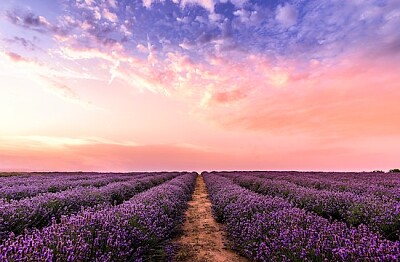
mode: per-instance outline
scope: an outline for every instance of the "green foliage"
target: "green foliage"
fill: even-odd
[[[52,193],[56,193],[58,191],[58,187],[56,186],[51,186],[48,188],[48,192]]]
[[[366,222],[367,219],[365,215],[366,214],[365,210],[366,208],[364,205],[360,204],[353,204],[349,209],[348,213],[347,222],[351,225],[356,227],[361,224]]]
[[[396,168],[398,169],[392,169],[388,172],[395,173],[400,173],[400,169]]]

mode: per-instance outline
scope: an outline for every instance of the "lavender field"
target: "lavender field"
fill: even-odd
[[[213,212],[216,219],[224,224],[233,249],[254,261],[400,261],[400,196],[399,191],[400,175],[392,173],[312,173],[290,172],[220,172],[220,173],[203,173],[213,205]]]
[[[208,218],[215,219],[226,237],[223,248],[236,253],[232,258],[245,261],[400,261],[400,175],[393,173],[338,173],[298,172],[205,172],[201,174],[184,172],[159,172],[153,173],[31,173],[0,177],[0,261],[223,261],[227,253],[211,247],[217,245],[214,229],[207,232]],[[192,251],[184,250],[185,243],[173,244],[176,239],[183,236],[188,245],[192,245]],[[211,210],[202,209],[210,201]],[[200,254],[208,254],[208,258],[200,258]],[[191,230],[197,223],[199,228]]]
[[[0,261],[139,261],[155,250],[159,250],[162,243],[174,234],[184,219],[184,210],[194,188],[195,173],[137,173],[133,174],[60,174],[2,177],[0,191],[2,195],[0,210],[0,218],[1,246]]]

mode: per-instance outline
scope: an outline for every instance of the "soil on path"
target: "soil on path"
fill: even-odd
[[[220,224],[217,223],[212,216],[211,209],[211,203],[209,199],[205,184],[202,176],[198,176],[194,193],[192,199],[186,212],[186,220],[183,226],[183,234],[176,242],[180,247],[180,248],[175,256],[175,261],[211,262],[243,262],[248,260],[236,254],[225,246],[226,240],[225,236]]]

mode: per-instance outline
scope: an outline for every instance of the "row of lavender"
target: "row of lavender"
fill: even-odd
[[[76,173],[51,173],[49,174],[29,174],[0,178],[0,198],[6,201],[15,200],[19,200],[24,198],[33,197],[43,193],[53,192],[54,193],[80,186],[81,187],[89,186],[100,187],[112,182],[125,181],[134,177],[138,178],[147,175],[142,173],[132,174],[101,174],[95,173],[91,175]]]
[[[265,195],[257,194],[234,183],[231,179],[215,174],[203,173],[212,204],[213,212],[218,221],[223,222],[229,238],[234,249],[253,260],[258,261],[384,261],[398,261],[400,257],[400,242],[386,240],[363,225],[356,227],[351,227],[339,221],[333,222],[315,214],[293,206],[290,202],[282,198]]]
[[[271,171],[265,172],[258,171],[256,172],[241,172],[241,174],[255,176],[262,178],[285,181],[301,186],[313,188],[320,190],[326,190],[344,192],[349,192],[357,194],[372,194],[383,198],[388,197],[400,200],[400,173],[380,173],[370,172],[354,173],[346,172],[342,173],[338,172],[297,172],[293,171],[285,172],[284,171],[276,172]]]
[[[179,173],[150,173],[144,176],[134,176],[124,181],[110,183],[100,188],[90,186],[86,187],[78,187],[55,193],[48,193],[25,199],[18,201],[4,202],[0,202],[0,241],[5,241],[11,234],[18,235],[33,228],[41,228],[51,224],[52,219],[59,221],[62,215],[69,215],[79,212],[82,208],[93,207],[100,209],[108,205],[117,205],[137,194],[173,178],[179,175]],[[60,175],[59,180],[64,179]]]
[[[299,186],[293,183],[283,180],[270,179],[260,176],[254,176],[250,174],[230,172],[221,174],[231,179],[239,185],[255,192],[270,196],[274,196],[284,198],[294,206],[313,212],[325,218],[342,221],[351,226],[356,226],[363,224],[367,226],[371,229],[382,234],[386,238],[390,240],[400,240],[400,201],[390,197],[382,196],[378,196],[374,194],[358,194],[348,191],[344,192],[328,190],[320,190],[310,187]],[[347,183],[351,184],[351,180]]]
[[[162,243],[173,235],[182,223],[187,203],[193,191],[197,173],[184,173],[167,182],[163,183],[137,195],[120,205],[99,210],[84,210],[75,215],[69,217],[63,216],[59,223],[54,222],[51,226],[9,239],[0,247],[0,261],[138,261],[159,247]]]
[[[8,176],[0,177],[0,188],[7,187],[26,185],[30,185],[39,184],[44,182],[57,181],[57,179],[60,183],[59,177],[63,177],[63,180],[73,181],[76,180],[90,180],[94,179],[108,175],[107,173],[100,173],[66,172],[52,172],[36,173],[12,173]]]

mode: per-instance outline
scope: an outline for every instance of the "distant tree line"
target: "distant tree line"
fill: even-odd
[[[392,169],[388,171],[390,172],[388,173],[400,173],[400,169]],[[385,171],[381,170],[375,170],[371,172],[375,173],[385,173]]]

